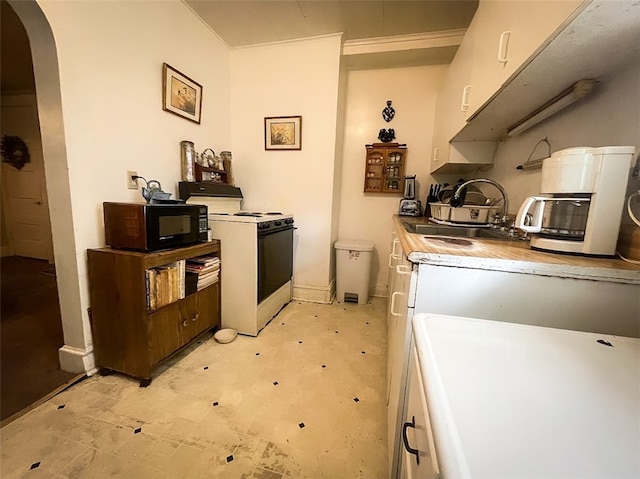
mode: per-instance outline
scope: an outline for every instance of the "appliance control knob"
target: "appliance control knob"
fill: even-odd
[[[275,221],[274,224],[276,226],[281,226],[282,222],[279,221]]]
[[[294,220],[290,218],[291,219],[286,219],[284,220],[285,224],[291,224],[295,221]]]
[[[267,223],[259,223],[257,228],[261,230],[270,228],[270,225]]]

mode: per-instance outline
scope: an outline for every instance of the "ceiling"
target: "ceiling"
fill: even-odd
[[[183,0],[231,48],[342,33],[345,46],[352,44],[357,48],[357,54],[345,56],[345,64],[352,68],[372,68],[449,63],[453,57],[462,36],[459,30],[468,26],[478,5],[478,0],[385,0],[379,1],[357,0]],[[1,68],[1,88],[3,92],[35,91],[28,38],[20,21],[6,1],[1,0]],[[405,47],[397,38],[409,38]],[[457,36],[447,31],[458,30]],[[365,49],[372,46],[370,53]]]
[[[345,41],[414,34],[467,28],[478,5],[478,0],[384,0],[380,1],[352,0],[184,0],[220,37],[230,47],[237,47],[305,38],[342,32]]]

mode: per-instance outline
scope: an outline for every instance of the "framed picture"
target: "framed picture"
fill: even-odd
[[[163,110],[170,112],[194,122],[200,124],[203,86],[172,67],[166,63],[163,63]]]
[[[265,133],[265,150],[301,150],[301,128],[302,116],[286,116],[284,117],[265,117],[264,121]]]

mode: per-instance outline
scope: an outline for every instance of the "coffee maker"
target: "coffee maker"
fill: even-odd
[[[405,176],[405,185],[403,198],[400,202],[399,213],[400,216],[422,216],[421,202],[415,198],[417,198],[416,183],[416,176]]]
[[[589,255],[606,256],[615,255],[626,191],[632,160],[636,150],[634,146],[611,146],[599,148],[579,147],[566,149],[554,153],[543,161],[541,183],[541,195],[526,198],[516,217],[516,227],[533,234],[530,243],[533,249]]]

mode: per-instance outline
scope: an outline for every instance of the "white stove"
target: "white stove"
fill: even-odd
[[[209,206],[209,211],[208,215],[210,221],[222,221],[248,223],[259,223],[271,221],[280,221],[293,220],[293,215],[279,212],[260,212],[246,211],[242,210],[233,212],[219,212],[213,211]]]
[[[222,328],[234,328],[241,334],[256,336],[292,299],[293,247],[294,221],[293,215],[275,211],[259,212],[241,210],[243,196],[239,188],[225,185],[179,182],[180,198],[191,204],[205,204],[208,208],[209,227],[213,238],[221,240],[221,264]]]

